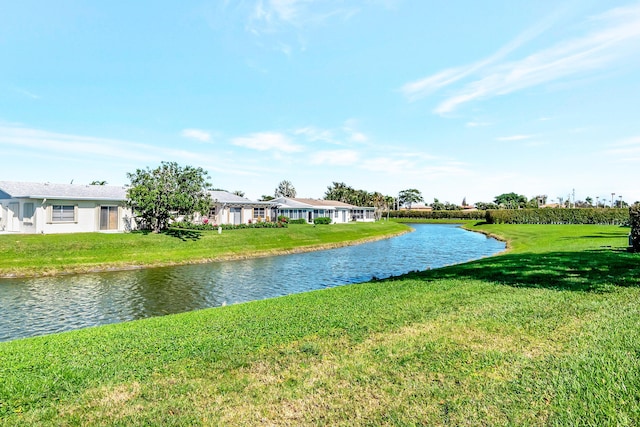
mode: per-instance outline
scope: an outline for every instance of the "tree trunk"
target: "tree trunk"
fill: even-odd
[[[630,213],[631,239],[631,250],[634,252],[640,252],[640,204],[635,204],[629,208]]]

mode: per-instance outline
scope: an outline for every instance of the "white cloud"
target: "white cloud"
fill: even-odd
[[[472,127],[470,128],[477,127],[482,127],[489,126],[492,124],[488,122],[470,121],[465,124],[466,127]]]
[[[260,151],[267,151],[271,150],[290,153],[303,151],[303,147],[293,143],[285,134],[274,132],[261,132],[259,133],[254,133],[244,137],[235,138],[231,141],[233,145]]]
[[[351,5],[347,7],[342,0],[327,0],[320,2],[313,0],[259,0],[254,3],[247,29],[254,34],[258,35],[277,32],[287,27],[302,29],[320,24],[332,18],[348,19],[359,11],[359,7]]]
[[[182,136],[186,138],[192,139],[204,142],[207,142],[211,140],[211,134],[208,132],[203,130],[197,129],[184,129],[181,133]]]
[[[312,164],[320,165],[343,166],[351,166],[358,163],[360,156],[358,152],[354,150],[330,150],[326,151],[320,151],[312,154],[310,158]]]
[[[329,130],[323,129],[319,129],[312,126],[307,126],[309,127],[300,128],[293,131],[294,135],[301,135],[305,136],[307,140],[312,142],[321,141],[335,143],[333,132]]]
[[[631,56],[637,56],[637,45],[640,38],[640,4],[628,7],[614,9],[591,20],[600,27],[595,30],[580,37],[564,41],[518,60],[498,62],[544,28],[544,25],[524,34],[494,54],[487,58],[467,66],[448,69],[403,86],[402,91],[409,100],[421,98],[467,77],[473,77],[472,81],[465,84],[437,106],[435,112],[439,114],[450,113],[463,104],[473,101],[507,94],[530,87],[601,69],[621,59],[627,59]]]
[[[534,137],[534,135],[526,135],[518,134],[520,135],[516,135],[501,137],[496,138],[496,140],[501,141],[517,141],[530,139]]]

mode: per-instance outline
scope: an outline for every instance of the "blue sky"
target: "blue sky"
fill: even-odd
[[[128,183],[126,173],[172,161],[209,170],[213,187],[244,191],[250,199],[273,193],[280,180],[291,180],[301,197],[321,197],[334,180],[357,188],[392,195],[409,188],[419,188],[427,202],[492,201],[495,196],[511,191],[531,197],[545,193],[552,201],[575,192],[575,198],[611,199],[612,191],[629,203],[640,199],[640,2],[591,0],[567,1],[462,1],[383,0],[109,1],[1,1],[0,7],[0,180],[88,183],[100,179],[116,185]]]

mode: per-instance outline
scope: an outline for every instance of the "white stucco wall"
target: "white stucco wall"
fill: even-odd
[[[119,232],[128,231],[135,228],[130,209],[120,205],[116,202],[59,200],[42,202],[42,200],[32,199],[5,199],[0,202],[0,231],[30,234],[39,233],[49,234],[62,233],[93,232],[100,231],[100,206],[117,206],[118,220],[117,229],[111,230],[102,230],[102,232]],[[76,206],[75,220],[68,222],[51,222],[51,209],[52,205]],[[24,218],[26,203],[34,203],[34,212],[32,217]],[[10,207],[14,208],[17,203],[16,213]]]

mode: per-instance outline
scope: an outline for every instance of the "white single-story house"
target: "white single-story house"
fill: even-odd
[[[207,218],[208,222],[214,224],[231,224],[235,225],[259,222],[268,222],[277,220],[275,210],[276,204],[269,201],[254,201],[226,191],[213,190],[208,192],[210,193],[213,204],[211,209]]]
[[[128,231],[136,227],[130,210],[126,205],[126,188],[121,186],[83,185],[23,182],[0,181],[0,232],[33,233],[114,232]]]
[[[277,209],[278,215],[282,215],[288,217],[293,220],[304,219],[309,223],[313,222],[315,218],[322,217],[327,217],[331,218],[333,223],[346,223],[353,221],[371,222],[375,221],[375,207],[359,207],[338,201],[317,199],[280,197],[269,201],[277,204]]]

